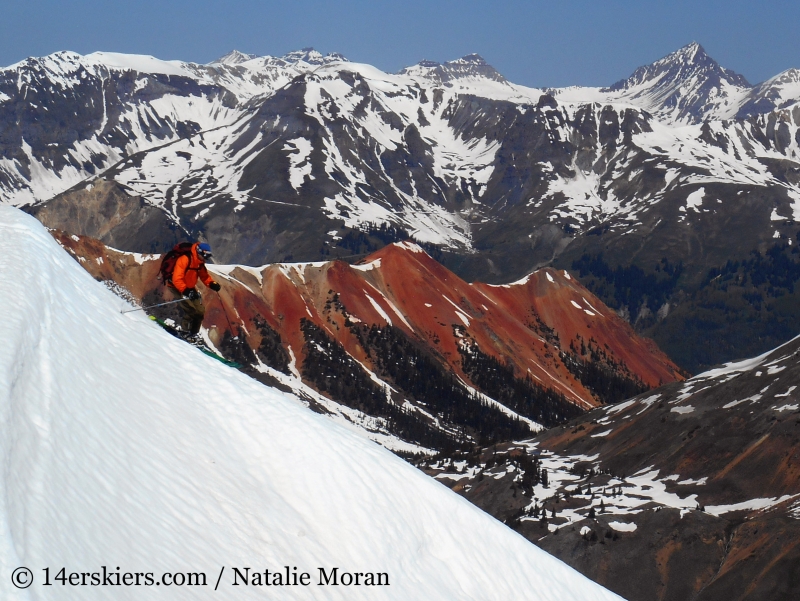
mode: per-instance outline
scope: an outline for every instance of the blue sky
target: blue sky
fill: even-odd
[[[513,82],[533,86],[608,85],[630,74],[638,65],[647,64],[692,41],[698,41],[717,62],[742,74],[755,84],[793,66],[800,68],[800,36],[796,35],[800,17],[800,2],[711,1],[557,0],[541,1],[409,0],[279,1],[153,0],[29,0],[22,2],[5,1],[0,20],[0,65],[8,65],[30,56],[41,56],[61,49],[87,53],[97,50],[150,54],[160,58],[208,62],[234,48],[250,53],[278,55],[310,45],[324,53],[341,52],[351,60],[370,63],[391,73],[424,58],[444,62],[476,51]]]

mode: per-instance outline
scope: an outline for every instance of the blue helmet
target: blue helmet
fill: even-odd
[[[197,252],[200,257],[204,260],[208,260],[212,257],[212,253],[210,245],[204,242],[198,245]]]

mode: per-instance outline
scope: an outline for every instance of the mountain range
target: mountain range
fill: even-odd
[[[27,60],[0,70],[0,201],[24,208],[50,227],[97,238],[122,250],[159,253],[186,236],[209,240],[223,262],[251,265],[362,256],[396,240],[414,239],[462,278],[498,283],[516,280],[544,265],[582,271],[589,288],[690,370],[776,346],[800,321],[771,290],[724,290],[721,311],[707,297],[721,294],[707,285],[714,269],[796,243],[799,179],[800,72],[792,69],[756,86],[718,64],[695,42],[606,88],[533,89],[509,82],[477,54],[441,64],[427,60],[394,74],[307,49],[276,58],[232,53],[208,65],[110,53],[82,55],[66,52]],[[634,283],[608,274],[634,267]],[[710,329],[720,344],[702,346]],[[743,323],[749,330],[744,342],[734,334]]]
[[[545,268],[506,286],[465,282],[434,260],[415,243],[391,243],[353,266],[343,261],[272,264],[256,268],[240,265],[211,265],[209,269],[222,288],[218,294],[203,290],[207,311],[203,331],[208,346],[239,365],[252,377],[300,396],[310,408],[343,423],[404,456],[424,455],[523,438],[605,403],[612,403],[683,377],[680,371],[651,341],[638,337],[632,328],[566,272]],[[136,306],[156,305],[172,298],[158,279],[161,256],[118,251],[90,238],[54,231],[55,238],[90,274]],[[179,322],[180,311],[172,305],[147,311],[163,320]]]

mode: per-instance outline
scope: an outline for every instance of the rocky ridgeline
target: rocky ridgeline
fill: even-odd
[[[800,554],[796,543],[800,529],[800,394],[800,340],[796,339],[762,356],[719,368],[681,383],[673,383],[613,406],[597,409],[528,441],[498,445],[470,453],[445,455],[422,461],[420,467],[511,526],[537,544],[627,599],[768,600],[793,598],[797,591],[793,577]]]

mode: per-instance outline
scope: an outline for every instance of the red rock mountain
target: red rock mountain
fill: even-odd
[[[682,379],[678,369],[651,341],[638,337],[632,328],[566,272],[544,268],[513,284],[497,286],[463,281],[414,244],[403,242],[389,245],[354,266],[341,261],[268,265],[260,268],[241,266],[210,266],[222,289],[218,295],[205,289],[207,340],[215,347],[262,373],[300,376],[310,390],[374,417],[375,401],[361,399],[364,387],[379,386],[383,402],[423,416],[452,435],[475,437],[473,417],[458,416],[435,404],[456,388],[503,415],[550,425],[607,401],[619,400],[660,384]],[[142,304],[153,304],[163,298],[163,287],[157,279],[160,256],[118,252],[90,238],[54,233],[61,244],[98,279],[117,284]],[[437,444],[409,435],[409,428],[401,428],[398,437],[431,447]],[[425,401],[423,376],[434,390],[446,390]],[[377,412],[384,425],[404,417]],[[247,343],[243,350],[230,342],[236,333]]]

